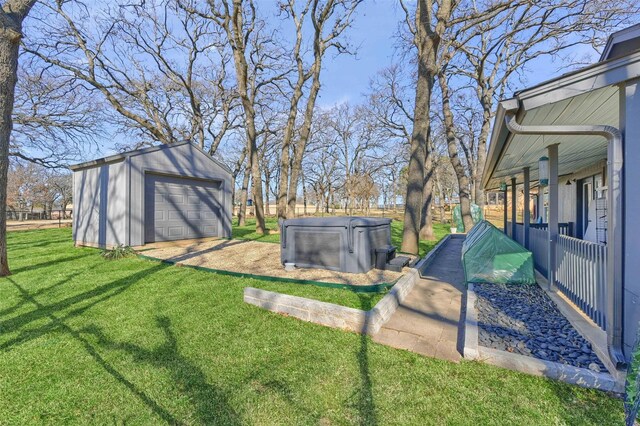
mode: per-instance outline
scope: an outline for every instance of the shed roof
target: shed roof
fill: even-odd
[[[232,172],[229,167],[222,162],[214,158],[198,146],[188,141],[183,141],[183,142],[172,144],[163,144],[135,150],[128,151],[101,158],[88,161],[69,166],[69,169],[73,171],[101,166],[107,164],[118,162],[126,158],[158,151],[163,150],[171,149],[187,145],[187,144],[196,149],[217,165],[221,167],[226,171],[231,174]]]

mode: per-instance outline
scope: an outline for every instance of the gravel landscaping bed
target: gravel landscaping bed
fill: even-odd
[[[474,284],[474,290],[477,296],[476,306],[479,332],[479,345],[496,349],[583,368],[587,368],[597,372],[606,372],[606,368],[592,350],[590,343],[580,335],[558,309],[554,303],[538,285],[509,285],[484,283],[486,284]]]

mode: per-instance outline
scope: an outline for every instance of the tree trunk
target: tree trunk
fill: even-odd
[[[7,255],[6,229],[7,191],[9,160],[9,149],[12,126],[12,116],[17,76],[19,49],[22,33],[21,23],[35,1],[10,1],[4,2],[0,16],[0,276],[7,276],[11,274],[9,267]]]
[[[269,216],[271,213],[270,214],[269,198],[270,178],[271,178],[270,173],[266,167],[265,169],[265,174],[264,172],[265,178],[265,194],[264,192],[265,200],[265,215]]]
[[[231,43],[236,73],[237,89],[242,104],[245,117],[245,129],[249,162],[252,178],[253,203],[256,220],[256,233],[265,234],[265,225],[262,184],[262,178],[256,139],[257,135],[255,124],[255,89],[250,94],[248,84],[248,66],[245,54],[245,31],[242,12],[243,8],[242,0],[234,0],[232,15],[225,21],[224,28]]]
[[[302,173],[301,178],[302,182],[303,198],[303,213],[306,217],[307,215],[307,193],[305,184],[304,173]]]
[[[256,233],[260,234],[264,234],[266,230],[265,223],[261,171],[258,151],[256,143],[256,134],[253,108],[251,108],[251,113],[247,115],[246,119],[247,127],[247,134],[249,145],[249,147],[252,183],[253,203],[256,221]]]
[[[471,214],[471,209],[469,179],[465,172],[464,166],[460,160],[455,129],[453,113],[450,106],[450,94],[446,78],[443,74],[439,74],[439,81],[441,89],[443,117],[447,142],[448,154],[458,182],[458,191],[460,202],[461,215],[466,232],[470,231],[473,226],[473,220]]]
[[[302,96],[302,84],[305,82],[299,78],[295,87],[290,105],[290,109],[284,133],[280,162],[280,172],[277,202],[277,210],[278,220],[287,218],[287,210],[289,201],[288,197],[290,173],[289,172],[292,167],[290,153],[291,142],[293,138],[294,133],[299,101]]]
[[[421,214],[421,220],[420,239],[427,240],[434,240],[435,238],[432,224],[433,220],[431,208],[433,199],[433,169],[434,167],[432,155],[431,143],[427,142],[427,153],[425,161],[423,197],[423,206]]]
[[[476,164],[476,172],[474,190],[476,203],[483,211],[485,204],[485,195],[482,186],[482,175],[486,162],[486,143],[489,136],[492,116],[493,117],[491,109],[491,98],[487,101],[483,101],[483,122],[480,134],[478,140],[478,148]]]
[[[312,81],[305,109],[304,120],[300,130],[300,134],[294,150],[294,157],[291,169],[290,180],[288,190],[288,216],[292,214],[295,210],[298,183],[301,172],[303,158],[310,135],[316,100],[320,89],[320,83],[321,61],[324,49],[316,35],[316,39],[314,42],[314,60]]]
[[[410,146],[410,157],[408,167],[403,230],[403,237],[401,251],[418,255],[419,247],[419,237],[423,204],[424,171],[427,152],[427,143],[430,132],[430,105],[436,67],[436,53],[438,48],[439,38],[429,29],[429,9],[424,0],[418,0],[417,10],[419,26],[417,30],[418,46],[418,75],[416,89],[414,116],[414,124]]]
[[[238,214],[238,226],[245,226],[246,222],[246,213],[248,197],[248,188],[251,174],[250,169],[248,163],[245,168],[240,196],[240,204]]]

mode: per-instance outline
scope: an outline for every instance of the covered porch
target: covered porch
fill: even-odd
[[[629,220],[632,216],[624,212],[637,203],[635,181],[629,180],[630,175],[638,176],[638,171],[622,169],[625,161],[627,165],[640,158],[639,139],[640,87],[640,51],[618,58],[606,58],[594,65],[520,92],[499,104],[483,180],[485,191],[502,191],[504,203],[503,231],[532,252],[536,269],[547,279],[549,286],[561,292],[606,333],[609,355],[616,368],[623,367],[634,339],[638,321],[638,285],[628,279],[630,246],[638,244],[625,237],[630,229],[637,229],[637,225]]]

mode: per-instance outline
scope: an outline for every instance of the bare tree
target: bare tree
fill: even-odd
[[[71,202],[72,192],[72,179],[70,173],[57,171],[29,161],[12,159],[10,168],[7,191],[9,209],[19,212],[18,219],[23,219],[23,213],[27,210],[33,211],[35,207],[41,207],[45,218],[51,218],[52,210],[57,207],[64,211]]]
[[[405,14],[405,22],[412,44],[416,48],[418,68],[411,151],[408,170],[408,180],[403,235],[403,251],[417,253],[420,226],[422,222],[421,213],[423,208],[424,194],[428,189],[425,180],[425,159],[428,152],[427,148],[431,129],[430,106],[435,80],[452,58],[441,53],[448,53],[446,41],[453,27],[460,34],[494,17],[518,2],[501,1],[464,2],[448,0],[418,0],[415,14],[411,13],[405,3],[400,2]],[[465,208],[470,202],[466,201],[461,205],[464,217],[470,217],[470,208]],[[447,104],[443,101],[443,110]],[[455,142],[455,137],[449,141]]]
[[[496,101],[504,95],[523,74],[527,64],[543,56],[556,56],[568,48],[581,44],[599,46],[604,42],[602,35],[607,34],[617,27],[627,24],[636,18],[640,10],[637,2],[612,0],[565,0],[561,1],[514,2],[508,9],[477,25],[463,30],[455,29],[448,42],[448,50],[462,53],[462,57],[453,63],[449,70],[451,74],[467,77],[473,87],[477,102],[476,113],[481,117],[473,117],[473,126],[460,130],[466,133],[466,138],[458,138],[469,166],[468,172],[472,187],[472,197],[479,206],[484,206],[484,196],[480,177],[486,161],[486,146]],[[466,118],[468,125],[470,117]]]
[[[11,159],[8,177],[7,194],[7,208],[18,213],[18,220],[23,220],[23,213],[28,210],[32,209],[37,199],[37,187],[42,179],[42,167],[30,162],[19,161]]]
[[[33,33],[25,47],[26,52],[39,61],[41,68],[55,67],[58,81],[74,80],[102,97],[111,108],[110,118],[120,130],[136,137],[135,145],[191,140],[213,154],[227,131],[240,126],[237,112],[238,102],[226,69],[232,56],[224,47],[221,33],[217,27],[190,8],[192,2],[164,1],[155,0],[136,4],[121,2],[115,5],[108,3],[89,8],[78,2],[59,0],[52,2],[43,2],[34,15]]]
[[[327,51],[334,49],[339,53],[348,53],[348,47],[341,37],[346,30],[351,26],[356,8],[363,0],[310,0],[310,16],[313,29],[313,60],[310,67],[301,70],[302,58],[298,49],[295,59],[297,72],[295,87],[307,80],[311,81],[304,111],[304,116],[293,151],[293,157],[290,167],[289,181],[287,191],[287,216],[292,216],[295,212],[298,185],[302,170],[302,162],[311,133],[316,100],[321,87],[321,78],[322,61]],[[283,180],[286,167],[281,167],[280,192],[284,191]],[[294,96],[292,100],[289,119],[293,111]],[[283,145],[283,155],[286,159],[285,149],[290,148]],[[283,216],[284,212],[280,209],[278,216]],[[279,207],[283,195],[279,194]],[[299,99],[294,101],[296,110]],[[285,130],[285,138],[289,134]],[[281,165],[285,164],[281,159]]]
[[[381,136],[392,140],[399,139],[409,147],[411,143],[413,123],[414,105],[410,98],[408,85],[405,81],[406,77],[402,73],[400,66],[392,66],[381,70],[372,81],[368,101],[369,109],[381,131]],[[428,139],[425,150],[425,155],[421,213],[419,238],[431,241],[434,237],[431,214],[433,162],[430,156],[430,135],[427,135]]]
[[[9,155],[50,167],[64,167],[73,161],[79,161],[90,146],[95,146],[97,140],[103,133],[103,124],[104,116],[101,103],[94,100],[91,93],[72,79],[54,74],[51,69],[43,69],[34,65],[30,59],[23,56],[24,61],[19,69],[13,115],[14,126]]]
[[[252,187],[256,218],[256,232],[263,234],[266,230],[264,216],[264,209],[261,168],[257,144],[256,113],[256,106],[260,92],[264,88],[284,78],[288,71],[283,71],[277,64],[283,57],[282,49],[277,44],[277,34],[269,30],[264,21],[259,17],[253,0],[209,0],[210,12],[201,14],[215,23],[225,33],[227,45],[230,47],[233,57],[238,95],[244,112],[244,126],[247,142],[247,152],[252,178]]]
[[[13,124],[12,118],[16,85],[18,78],[18,65],[19,49],[22,36],[22,27],[23,21],[30,11],[36,0],[6,0],[0,8],[0,65],[0,117],[0,276],[10,275],[10,271],[7,256],[6,231],[7,183],[7,176],[9,165],[9,154],[12,128]]]
[[[72,175],[68,173],[57,173],[50,177],[50,183],[52,187],[53,187],[57,194],[57,201],[61,210],[62,210],[62,215],[66,217],[66,212],[68,205],[72,203],[73,191],[73,182]]]
[[[316,118],[314,121],[314,129],[305,158],[304,167],[306,180],[314,195],[316,210],[316,214],[320,212],[329,213],[335,201],[335,191],[344,184],[344,178],[336,158],[340,155],[336,138],[329,125],[329,112],[323,111],[316,114]]]
[[[416,49],[416,58],[418,66],[414,106],[414,115],[407,178],[407,190],[405,200],[403,235],[401,250],[408,253],[418,253],[419,247],[419,237],[423,204],[425,158],[427,154],[427,147],[430,131],[430,111],[432,94],[434,83],[438,70],[437,60],[441,39],[454,12],[455,2],[451,0],[442,0],[436,4],[433,0],[417,0],[416,13],[412,15],[405,3],[401,0],[401,5],[405,13],[405,23],[412,36],[412,42]]]

